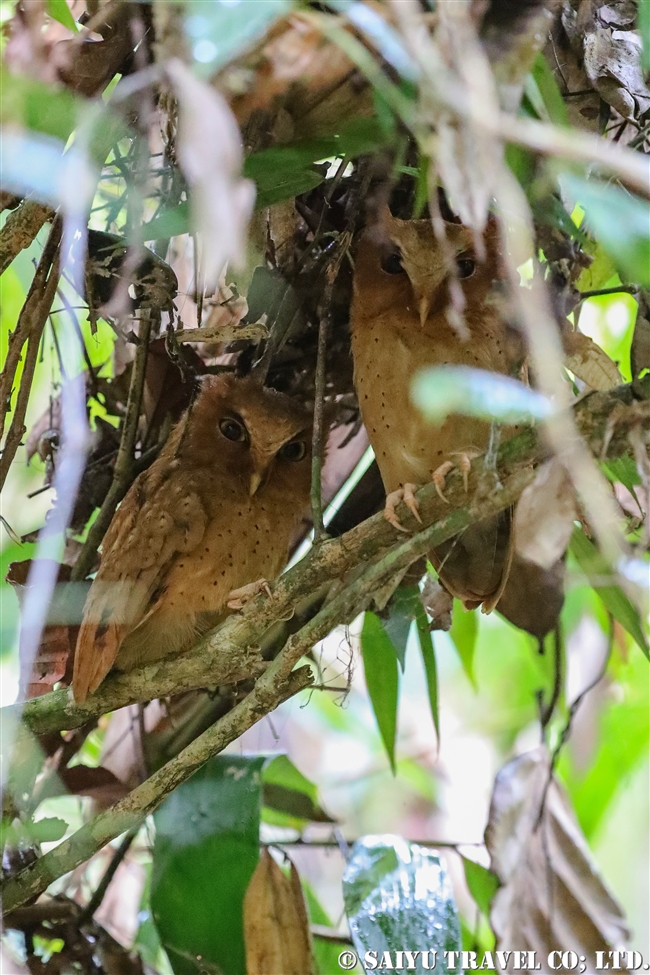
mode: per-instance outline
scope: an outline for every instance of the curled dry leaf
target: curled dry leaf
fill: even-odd
[[[246,233],[255,198],[254,183],[241,177],[243,154],[241,136],[235,119],[225,99],[207,84],[197,79],[181,61],[173,60],[166,67],[177,96],[179,109],[179,125],[177,147],[179,161],[192,190],[191,207],[194,225],[201,235],[203,272],[207,285],[216,285],[224,266],[230,261],[241,265],[245,258]]]
[[[588,336],[578,330],[567,332],[563,337],[566,354],[566,366],[575,375],[593,389],[607,392],[624,382],[617,364],[607,355],[601,347]]]
[[[485,840],[491,859],[491,868],[502,883],[492,902],[491,923],[497,938],[497,946],[536,952],[538,971],[549,974],[548,956],[550,952],[570,950],[587,957],[587,971],[594,971],[595,952],[621,947],[628,935],[622,910],[606,888],[598,873],[590,851],[566,796],[551,773],[548,752],[542,747],[515,758],[499,771],[495,782]]]
[[[633,29],[619,29],[634,26],[633,5],[626,3],[614,3],[601,6],[588,17],[583,39],[584,68],[588,78],[601,97],[625,118],[634,119],[644,114],[650,107],[650,90],[646,84],[641,64],[642,44],[640,36]]]
[[[572,534],[576,515],[575,490],[563,464],[554,458],[543,465],[537,473],[534,481],[522,493],[515,512],[515,528],[516,550],[519,556],[548,570],[564,556]]]
[[[314,972],[308,917],[299,877],[294,865],[290,861],[290,877],[284,874],[266,848],[251,880],[244,899],[244,929],[246,948],[246,975],[267,975],[271,973],[282,973],[286,975],[309,975]]]

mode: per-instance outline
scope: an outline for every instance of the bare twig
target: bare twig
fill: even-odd
[[[109,886],[117,870],[127,854],[139,830],[137,826],[127,832],[119,846],[115,851],[106,870],[88,903],[80,915],[77,923],[79,927],[92,919],[102,902]]]
[[[26,200],[14,211],[7,218],[4,225],[0,231],[0,274],[2,274],[20,252],[31,244],[45,222],[53,219],[54,211],[48,206],[38,203],[33,200]]]
[[[72,572],[72,581],[80,581],[84,579],[92,567],[97,550],[119,503],[130,486],[133,476],[134,453],[143,391],[151,328],[151,316],[147,313],[141,318],[135,359],[133,365],[126,411],[123,423],[122,434],[111,486],[98,515],[90,529],[85,543]]]
[[[62,233],[62,221],[57,218],[51,229],[14,331],[10,336],[7,354],[0,380],[0,438],[3,434],[5,417],[11,407],[11,396],[17,368],[24,343],[32,336],[39,341],[49,314],[58,281],[58,269],[56,274],[53,269],[59,251]],[[7,462],[10,463],[13,458],[13,453]],[[18,441],[22,435],[21,431]]]
[[[325,304],[319,326],[316,369],[315,376],[315,393],[312,446],[311,506],[315,546],[319,543],[325,534],[323,522],[322,478],[321,473],[322,469],[324,442],[324,408],[326,377],[326,353],[329,324],[331,293],[331,286],[327,286],[324,298]]]

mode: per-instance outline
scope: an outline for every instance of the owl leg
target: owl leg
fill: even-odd
[[[408,529],[404,528],[400,522],[395,510],[398,504],[402,502],[406,505],[418,522],[421,523],[418,501],[415,496],[416,485],[407,482],[403,487],[387,495],[384,512],[384,516],[389,523],[398,530],[404,532],[408,533]]]
[[[264,592],[269,596],[273,595],[266,579],[261,579],[245,585],[230,592],[227,599],[227,608],[234,610],[241,610],[251,599]]]
[[[455,467],[459,468],[461,472],[465,491],[467,494],[469,486],[469,473],[471,469],[471,454],[464,452],[457,452],[451,456],[457,456],[459,459],[458,465],[452,461],[447,461],[442,464],[433,472],[432,479],[438,494],[443,501],[449,503],[444,493],[446,475]]]

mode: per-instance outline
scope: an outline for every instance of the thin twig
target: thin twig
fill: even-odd
[[[151,318],[148,309],[142,309],[146,314],[141,318],[138,339],[138,344],[132,370],[126,411],[123,423],[122,434],[111,486],[98,515],[90,529],[82,550],[72,571],[71,581],[76,582],[83,580],[92,567],[97,550],[119,503],[123,498],[131,484],[133,476],[134,454],[149,347],[149,338],[151,331]]]
[[[540,696],[540,721],[542,736],[542,740],[544,740],[546,731],[554,712],[560,697],[562,686],[564,652],[561,625],[558,620],[554,633],[554,675],[553,686],[550,699],[548,704],[544,705],[542,696]]]
[[[38,299],[30,301],[29,296],[23,308],[28,322],[28,332],[27,347],[19,389],[11,424],[7,434],[0,462],[0,490],[2,489],[19,445],[26,430],[25,419],[43,331],[54,297],[59,277],[59,255],[57,242],[57,249],[50,268],[50,274]],[[16,333],[21,329],[20,318]],[[8,355],[7,368],[11,369]],[[5,405],[9,405],[9,398]]]
[[[139,831],[139,827],[134,827],[127,832],[120,845],[115,851],[107,868],[91,898],[79,917],[77,924],[81,927],[92,919],[102,902],[109,886],[118,868],[123,861]]]
[[[311,505],[315,546],[319,543],[325,534],[323,521],[322,478],[322,468],[324,444],[324,409],[326,378],[326,353],[331,301],[331,285],[327,286],[324,297],[324,307],[319,326],[316,369],[315,376],[315,395],[312,442]]]
[[[579,295],[579,300],[582,301],[596,297],[612,295],[621,293],[624,294],[637,295],[640,287],[632,285],[630,286],[624,285],[614,287],[581,292]]]

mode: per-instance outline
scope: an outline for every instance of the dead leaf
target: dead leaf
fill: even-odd
[[[548,570],[564,556],[572,534],[576,515],[575,491],[563,465],[555,458],[540,467],[533,482],[523,491],[516,508],[514,521],[516,551],[519,556]]]
[[[94,767],[79,764],[58,771],[58,775],[66,791],[72,795],[85,796],[92,798],[95,802],[98,810],[106,809],[129,793],[129,788],[110,771],[102,766]]]
[[[563,337],[566,356],[566,367],[580,379],[593,389],[603,391],[609,391],[624,382],[617,365],[604,351],[601,347],[588,336],[578,330],[566,332]]]
[[[490,920],[497,939],[497,947],[537,952],[538,972],[551,973],[547,956],[553,951],[573,951],[587,959],[587,971],[594,971],[594,952],[621,948],[629,935],[622,910],[605,887],[569,802],[556,779],[550,776],[550,760],[545,746],[515,758],[499,771],[495,781],[485,839],[491,859],[491,868],[502,884],[493,900]],[[505,970],[512,971],[511,962]]]
[[[585,32],[583,46],[584,66],[588,79],[604,100],[625,118],[634,119],[644,114],[650,107],[650,90],[646,84],[641,64],[642,46],[641,38],[634,31],[614,29],[614,6],[607,6],[605,16],[599,9],[592,29]]]
[[[252,182],[241,177],[243,154],[241,134],[230,108],[224,98],[207,84],[197,79],[180,60],[173,60],[166,66],[178,99],[179,121],[177,148],[178,159],[192,190],[191,206],[194,223],[202,238],[202,269],[207,285],[216,287],[224,266],[230,261],[242,266],[245,260],[247,228],[255,200],[255,188]]]
[[[248,887],[244,900],[244,929],[246,949],[246,975],[268,975],[275,972],[284,975],[309,975],[314,972],[310,932],[306,907],[299,877],[294,865],[290,861],[290,878],[284,874],[267,849],[265,848]]]

